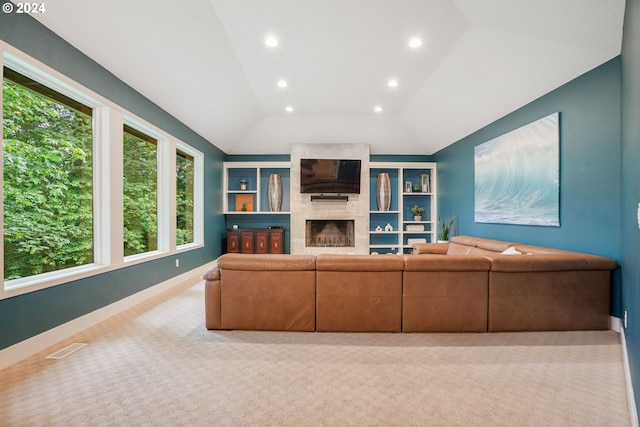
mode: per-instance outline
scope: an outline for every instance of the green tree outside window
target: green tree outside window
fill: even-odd
[[[10,280],[92,263],[94,259],[93,219],[92,116],[68,105],[63,101],[66,97],[26,78],[21,79],[19,84],[4,77],[3,82],[3,181],[4,219],[4,279]],[[5,76],[18,74],[5,68]],[[28,89],[26,85],[44,90],[39,91]]]

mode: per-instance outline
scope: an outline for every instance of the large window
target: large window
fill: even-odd
[[[178,149],[176,155],[176,239],[176,245],[182,245],[194,242],[194,203],[195,161],[194,157]]]
[[[8,68],[3,68],[3,159],[4,281],[94,263],[93,217],[92,109]]]
[[[124,178],[124,255],[128,256],[158,250],[158,147],[157,140],[125,125],[123,142]]]
[[[128,111],[5,44],[0,40],[0,69],[2,73],[2,159],[0,178],[0,225],[4,232],[0,250],[3,266],[0,270],[0,299],[18,295],[203,247],[203,182],[204,154]]]

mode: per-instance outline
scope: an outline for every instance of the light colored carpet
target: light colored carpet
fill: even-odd
[[[526,333],[437,334],[313,333],[234,331],[206,331],[203,316],[203,283],[192,281],[99,324],[45,351],[0,372],[0,426],[597,426],[630,426],[619,337],[614,331]],[[87,346],[61,360],[43,358],[73,342],[86,342]]]

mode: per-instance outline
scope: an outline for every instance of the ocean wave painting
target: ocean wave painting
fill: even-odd
[[[475,147],[474,154],[475,176],[475,222],[548,226],[559,226],[559,113],[558,112]]]

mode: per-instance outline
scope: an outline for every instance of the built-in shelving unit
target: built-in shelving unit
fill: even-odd
[[[225,214],[253,215],[257,214],[266,215],[290,215],[290,162],[223,162],[223,186],[224,190],[223,209]],[[280,175],[282,187],[282,203],[281,210],[276,212],[269,211],[268,188],[270,174],[276,174]],[[241,181],[246,181],[246,189],[241,187]]]
[[[437,180],[435,163],[396,163],[370,162],[370,222],[369,253],[409,253],[413,243],[418,241],[435,242],[437,237]],[[389,173],[391,188],[391,196],[390,211],[380,211],[377,204],[377,189],[378,173]],[[415,204],[425,208],[425,213],[420,221],[415,221],[411,209]],[[423,192],[421,186],[421,177],[424,173],[429,175],[429,191]],[[405,187],[410,182],[411,192]],[[392,227],[392,231],[388,231],[388,226]],[[418,185],[417,190],[413,187]]]
[[[414,239],[418,241],[435,242],[437,237],[437,180],[435,163],[416,163],[370,162],[369,167],[369,253],[409,253]],[[290,193],[291,173],[291,162],[224,162],[223,167],[223,211],[227,218],[228,228],[239,224],[240,228],[267,228],[273,225],[281,226],[288,230],[291,218],[291,197]],[[389,211],[380,211],[377,205],[377,175],[384,172],[389,174],[391,186],[391,202]],[[270,175],[276,173],[280,175],[283,193],[281,210],[277,212],[270,212],[268,198],[268,184]],[[429,174],[429,191],[423,192],[420,186],[416,192],[412,186],[419,185],[421,174]],[[421,221],[415,221],[410,208],[416,204],[422,206],[426,211]],[[406,191],[405,185],[409,181],[411,185],[411,191]],[[240,181],[246,181],[246,187],[241,188]],[[284,237],[288,252],[288,237]],[[367,191],[366,183],[361,191]],[[392,230],[385,230],[388,224]]]

